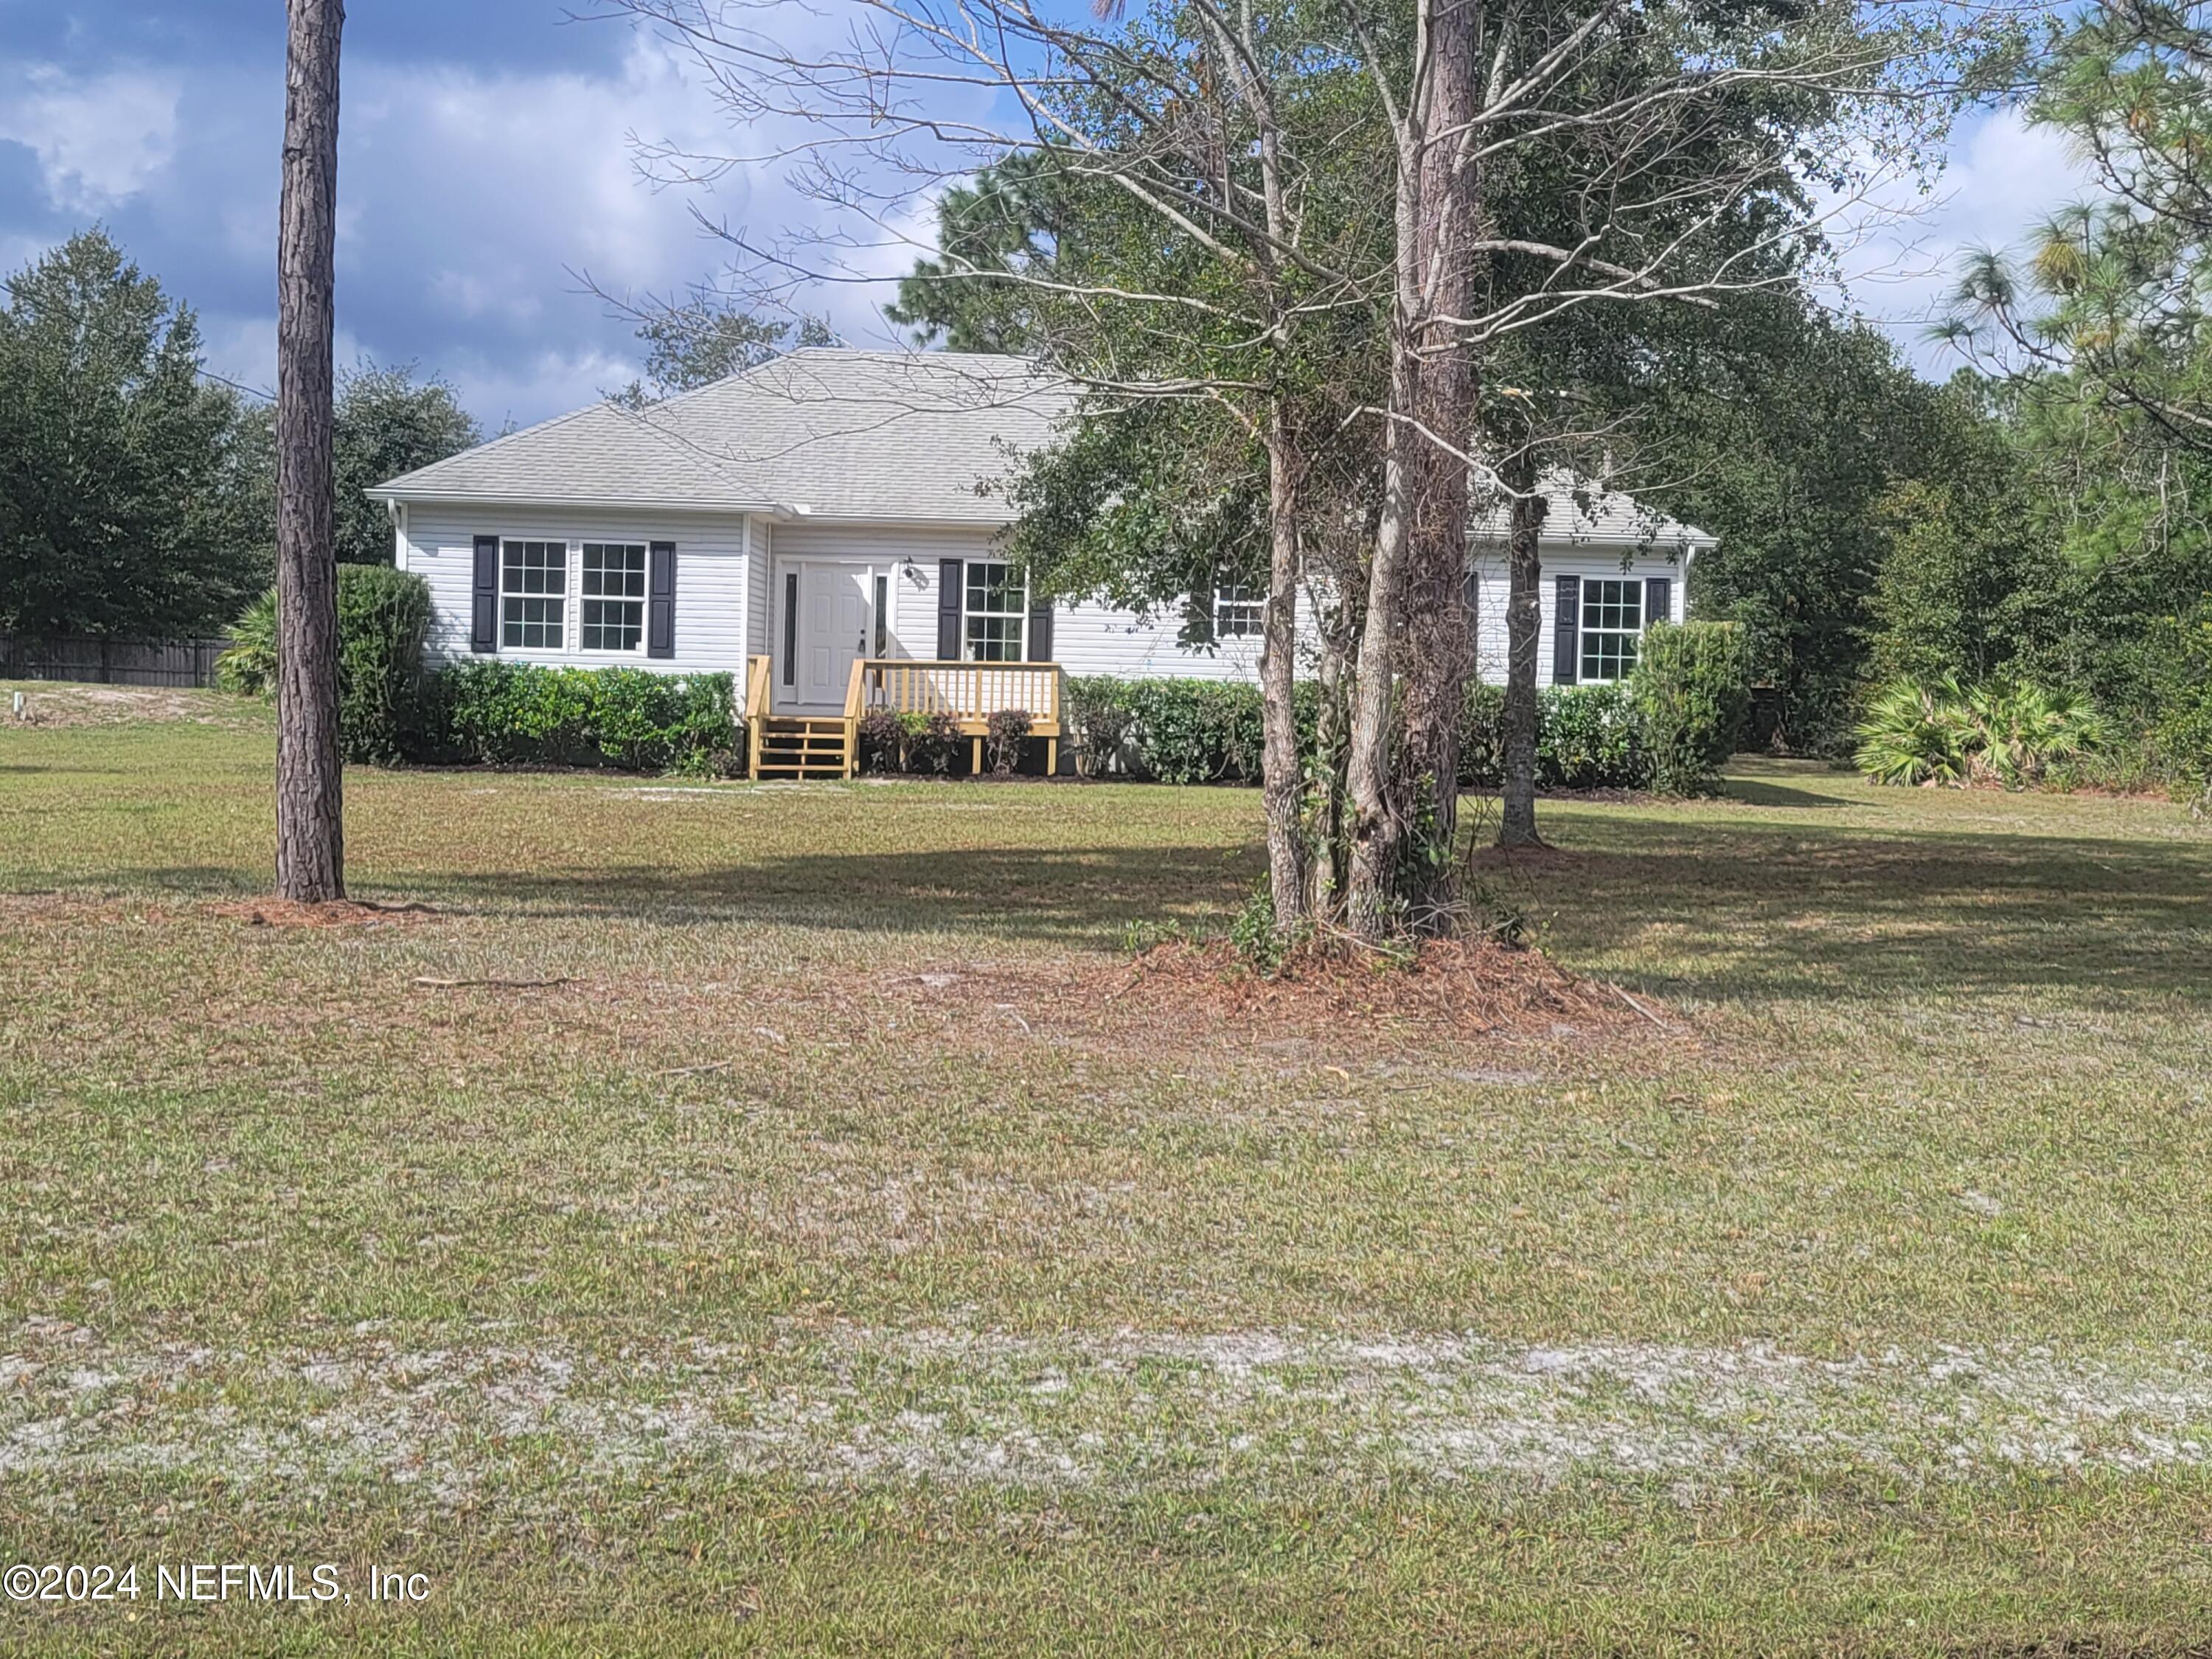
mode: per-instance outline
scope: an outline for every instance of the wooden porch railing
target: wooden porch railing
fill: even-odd
[[[757,768],[762,750],[763,727],[770,711],[772,660],[767,654],[749,656],[747,659],[743,707],[748,740],[747,754],[748,768]]]
[[[1022,709],[1031,716],[1031,734],[1048,741],[1048,775],[1057,771],[1057,745],[1061,734],[1061,673],[1057,663],[886,659],[856,659],[848,683],[846,716],[854,723],[872,710],[948,714],[973,743],[974,769],[981,770],[981,743],[992,714]]]
[[[1022,709],[1031,716],[1031,734],[1048,742],[1048,774],[1057,771],[1058,743],[1061,735],[1061,673],[1058,664],[862,659],[852,663],[842,714],[848,768],[857,755],[857,726],[865,715],[876,709],[948,714],[972,742],[974,767],[981,770],[981,744],[992,714]],[[744,708],[750,756],[762,755],[763,727],[772,719],[781,719],[772,708],[772,659],[764,654],[747,658]],[[807,717],[818,721],[841,718],[813,712]]]

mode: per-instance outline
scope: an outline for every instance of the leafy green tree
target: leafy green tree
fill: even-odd
[[[2023,64],[2024,109],[2030,121],[2063,134],[2092,170],[2090,192],[2037,228],[2025,261],[1985,252],[1967,261],[1943,335],[2005,378],[2012,417],[2030,470],[2030,507],[2047,542],[2064,555],[2032,595],[2037,625],[2019,641],[2015,672],[2083,689],[2125,727],[2139,732],[2156,724],[2188,674],[2191,619],[2212,592],[2212,174],[2205,161],[2212,138],[2212,14],[2201,5],[2157,0],[2101,0],[2055,17]]]
[[[383,506],[363,494],[368,489],[473,447],[483,440],[477,422],[460,405],[452,386],[436,376],[417,380],[411,365],[380,367],[366,358],[338,375],[333,418],[333,471],[336,488],[337,557],[342,563],[390,563],[393,549],[392,531]]]
[[[1717,536],[1719,546],[1697,558],[1691,578],[1699,614],[1745,623],[1756,682],[1777,700],[1780,742],[1804,752],[1829,750],[1847,740],[1876,621],[1870,604],[1899,525],[1881,516],[1881,503],[1901,485],[1916,480],[1956,489],[1961,501],[1990,495],[2002,474],[1996,419],[1975,392],[1929,386],[1901,363],[1889,343],[1869,329],[1834,320],[1788,289],[1735,309],[1732,339],[1689,348],[1652,414],[1650,450],[1667,458],[1663,474],[1638,493]]]
[[[836,335],[825,319],[810,316],[792,323],[763,318],[729,302],[703,285],[684,301],[657,305],[630,313],[640,318],[635,334],[647,349],[643,375],[619,394],[620,399],[637,407],[755,368],[793,348],[834,344]]]
[[[1929,682],[1950,675],[1972,684],[1994,677],[2020,657],[2035,634],[2040,600],[2058,570],[2018,491],[1981,492],[1953,483],[1913,479],[1893,487],[1876,503],[1875,521],[1887,544],[1869,603],[1872,630],[1867,671],[1871,680]]]
[[[203,377],[198,320],[97,228],[80,233],[6,280],[7,305],[0,310],[0,628],[32,634],[173,635],[218,627],[269,580],[267,554],[247,512],[258,452],[235,392]]]

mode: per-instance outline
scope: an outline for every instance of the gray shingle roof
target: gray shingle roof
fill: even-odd
[[[1693,550],[1713,545],[1716,538],[1642,503],[1624,491],[1560,469],[1546,473],[1542,483],[1548,510],[1542,532],[1543,542]],[[1504,542],[1508,530],[1509,506],[1501,499],[1475,505],[1472,538],[1480,542]]]
[[[980,483],[1005,475],[1020,453],[1045,446],[1073,404],[1070,389],[1026,360],[1012,356],[810,348],[639,410],[605,402],[514,433],[382,484],[369,493],[383,498],[763,512],[803,508],[809,518],[998,526],[1010,519],[1003,496],[979,493]],[[1615,545],[1702,546],[1712,538],[1640,505],[1623,490],[1607,490],[1562,471],[1546,477],[1550,505],[1544,540]],[[1503,539],[1506,512],[1502,502],[1475,513],[1476,539]]]
[[[1009,518],[1003,498],[977,493],[980,482],[1006,472],[1017,451],[1042,446],[1071,401],[1066,392],[1023,358],[981,354],[890,352],[816,348],[796,350],[759,368],[637,410],[605,403],[516,432],[379,486],[372,495],[398,499],[472,500],[761,511],[803,507],[811,517],[997,526]]]

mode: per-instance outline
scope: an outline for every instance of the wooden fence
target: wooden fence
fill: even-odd
[[[192,638],[176,640],[75,636],[34,638],[0,633],[0,679],[44,680],[170,687],[204,687],[215,684],[215,660],[232,643],[228,638]]]

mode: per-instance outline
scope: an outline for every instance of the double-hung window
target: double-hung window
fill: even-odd
[[[1216,587],[1213,624],[1216,639],[1256,636],[1261,633],[1265,594],[1256,585],[1240,582],[1229,582]]]
[[[501,641],[503,647],[555,650],[565,648],[565,599],[568,589],[567,544],[562,541],[507,540],[502,543],[501,575]]]
[[[1585,579],[1581,586],[1580,678],[1584,682],[1616,680],[1626,678],[1635,666],[1644,617],[1644,584],[1636,579]]]
[[[581,548],[580,649],[586,651],[636,652],[642,643],[647,582],[647,546],[641,544],[586,542]]]
[[[963,626],[963,653],[968,660],[1019,662],[1025,659],[1026,574],[1018,567],[1005,562],[971,560],[965,566]]]

